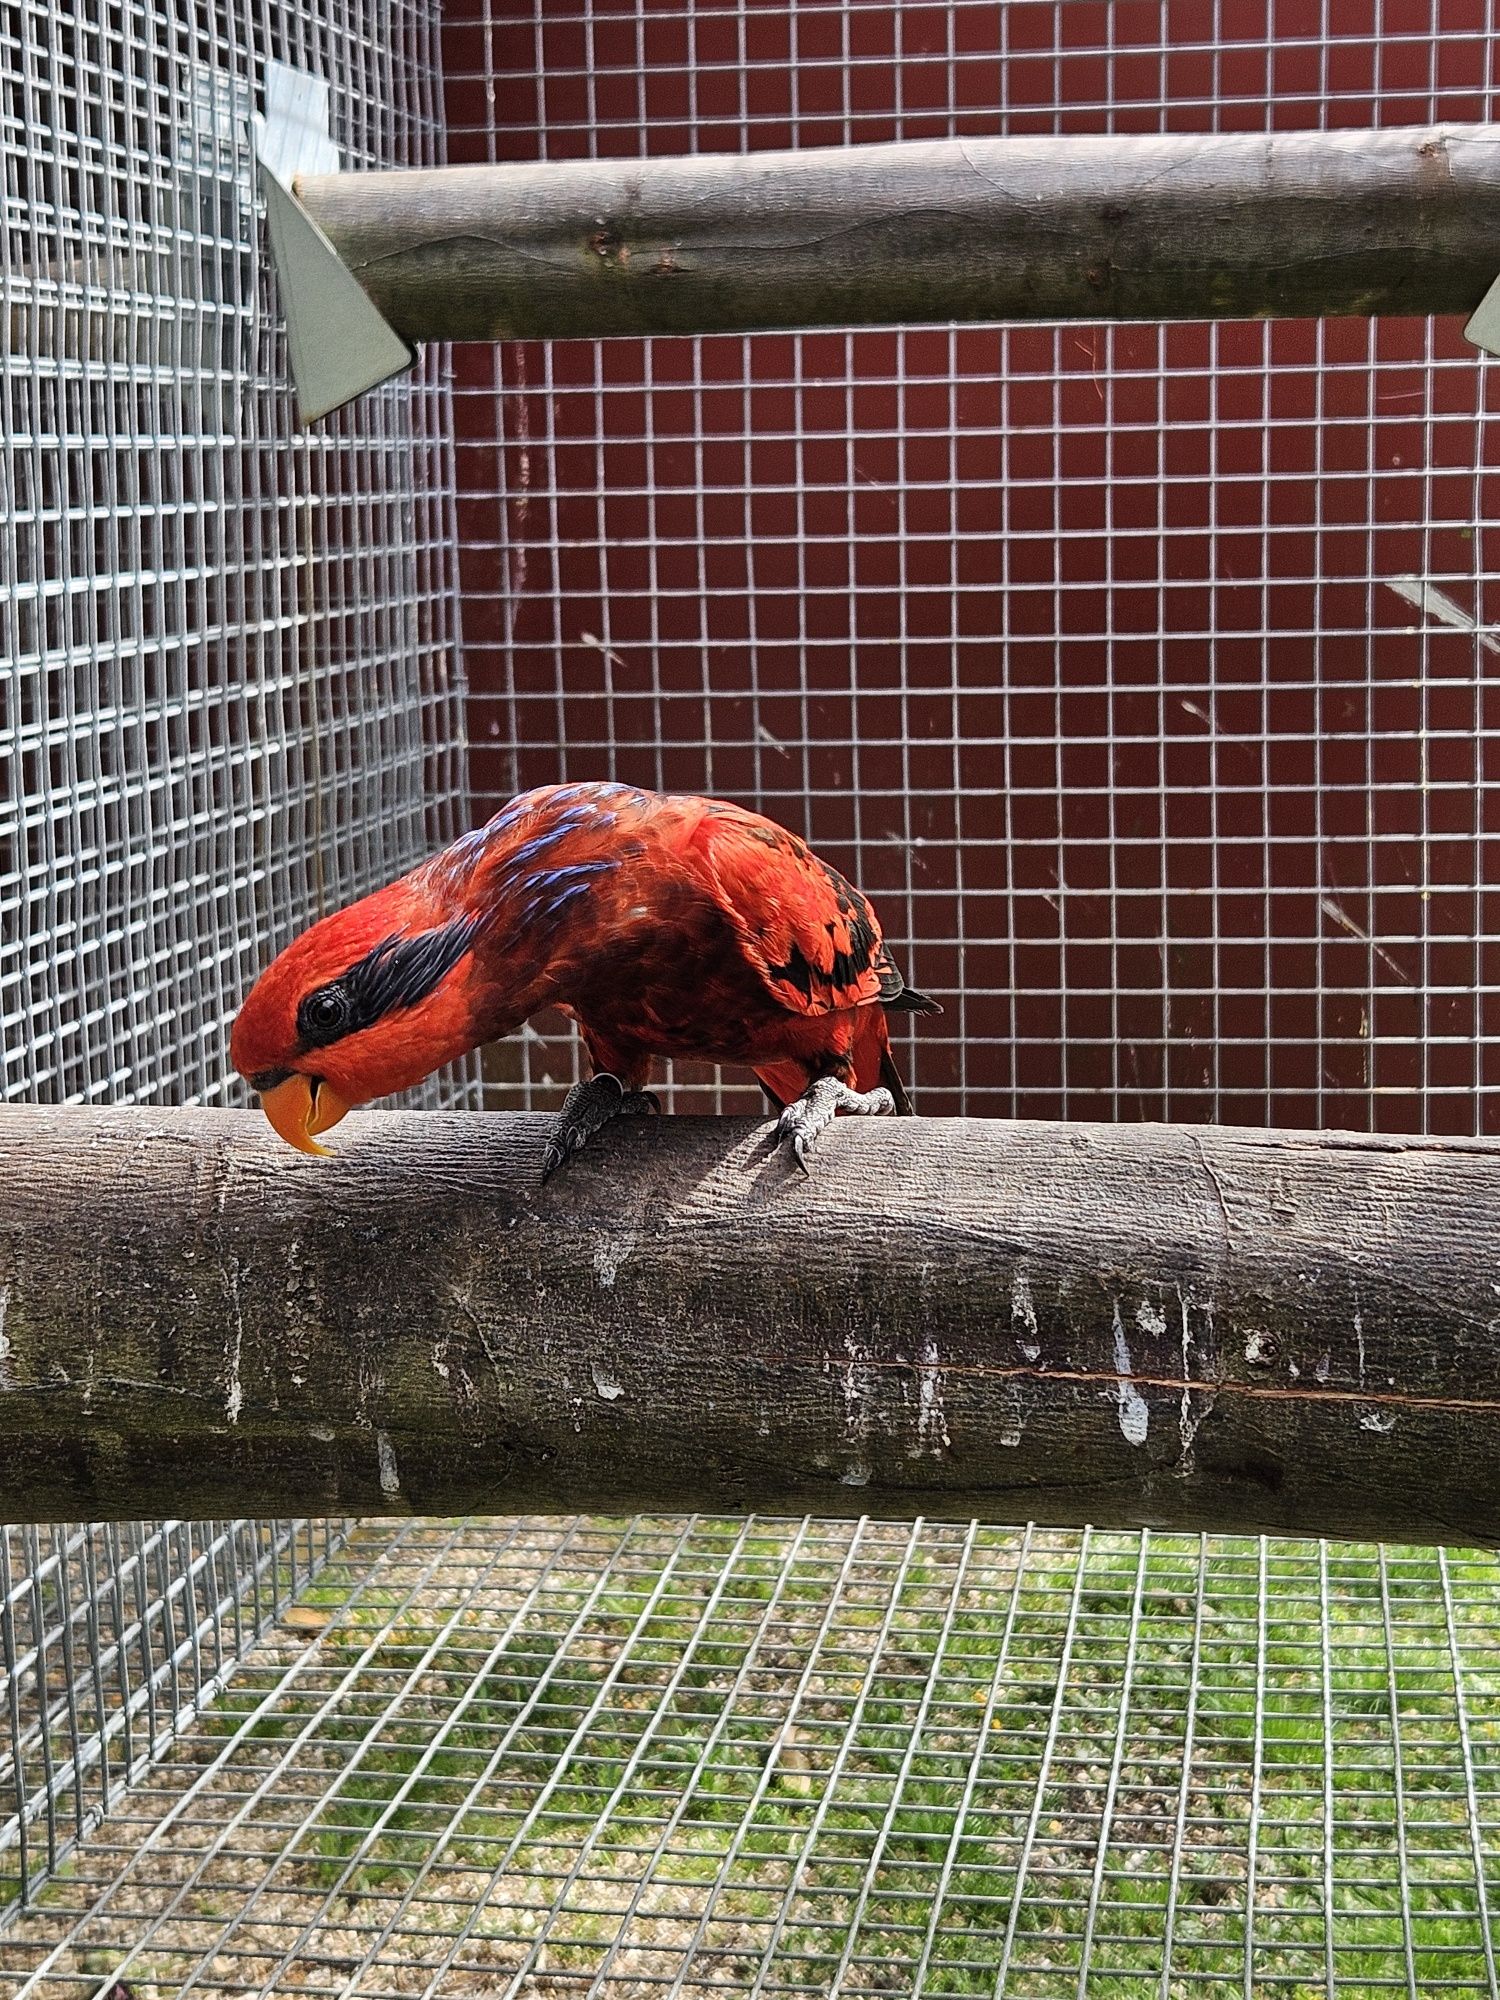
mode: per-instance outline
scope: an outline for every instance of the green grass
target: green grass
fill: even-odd
[[[851,1531],[827,1529],[789,1569],[790,1529],[736,1541],[734,1523],[705,1523],[681,1541],[659,1535],[626,1552],[588,1610],[591,1571],[558,1572],[493,1660],[503,1620],[464,1614],[444,1639],[437,1615],[346,1604],[320,1642],[319,1691],[368,1652],[353,1693],[316,1729],[314,1763],[327,1777],[279,1872],[342,1907],[403,1892],[443,1845],[431,1881],[453,1881],[455,1928],[497,1872],[504,1883],[478,1928],[515,1926],[522,1901],[542,1923],[587,1842],[587,1875],[624,1884],[565,1901],[547,1932],[553,1974],[594,1972],[619,1931],[618,1909],[650,1869],[633,1946],[680,1952],[702,1921],[701,1969],[748,1986],[777,1924],[771,1991],[831,1991],[847,1954],[844,1985],[886,1992],[979,1995],[1005,1989],[1033,2000],[1076,1992],[1093,1898],[1088,1991],[1099,2000],[1132,2000],[1159,1992],[1169,1916],[1175,1993],[1241,1979],[1250,1936],[1257,1992],[1323,1994],[1329,1945],[1338,1990],[1372,1995],[1412,1974],[1421,1993],[1489,1991],[1455,1678],[1436,1556],[1331,1549],[1325,1585],[1316,1547],[1286,1544],[1259,1544],[1162,1539],[1096,1536],[1080,1565],[1077,1537],[1040,1536],[1019,1569],[1020,1537],[985,1530],[962,1577],[959,1530],[927,1530],[896,1581],[906,1531],[877,1531],[834,1602],[833,1582]],[[1500,1835],[1500,1573],[1487,1558],[1450,1561],[1486,1886],[1494,1893]],[[291,1701],[254,1725],[246,1745],[288,1740],[305,1726],[312,1699]],[[240,1725],[233,1688],[213,1724],[226,1735]],[[1190,1731],[1194,1772],[1184,1800],[1179,1776]],[[1187,1823],[1172,1883],[1179,1811]]]

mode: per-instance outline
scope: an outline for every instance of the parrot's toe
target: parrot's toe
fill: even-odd
[[[541,1180],[543,1185],[600,1129],[618,1115],[657,1114],[661,1110],[659,1099],[650,1090],[626,1091],[618,1077],[608,1072],[601,1072],[588,1080],[575,1084],[568,1093],[544,1152]]]
[[[575,1084],[568,1092],[545,1151],[541,1178],[543,1185],[586,1143],[588,1139],[621,1110],[626,1096],[619,1078],[608,1072],[602,1072],[589,1079]]]
[[[818,1138],[840,1111],[855,1115],[893,1115],[896,1103],[891,1092],[882,1086],[863,1094],[852,1090],[837,1078],[823,1077],[814,1082],[803,1096],[784,1108],[775,1127],[774,1144],[789,1144],[794,1161],[804,1174],[809,1174],[808,1155]]]

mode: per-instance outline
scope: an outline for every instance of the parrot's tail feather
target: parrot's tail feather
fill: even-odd
[[[943,1012],[942,1004],[910,987],[904,987],[899,993],[892,997],[883,997],[883,1004],[888,1010],[905,1011],[921,1014],[939,1014]]]
[[[778,1111],[802,1096],[808,1085],[808,1074],[805,1065],[792,1061],[780,1063],[771,1063],[758,1067],[755,1072],[762,1089]]]
[[[896,1114],[906,1116],[914,1115],[913,1107],[904,1086],[890,1049],[886,1047],[882,1053],[879,1072],[880,1083],[890,1092],[894,1101]]]

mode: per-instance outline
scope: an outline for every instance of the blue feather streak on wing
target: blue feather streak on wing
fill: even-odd
[[[545,917],[557,915],[565,905],[579,896],[586,894],[589,887],[588,882],[576,882],[564,888],[543,905],[541,914]]]
[[[612,823],[614,814],[597,814],[586,808],[575,808],[541,833],[532,837],[507,858],[506,867],[509,874],[524,874],[532,862],[558,841],[591,822],[604,825]]]
[[[617,781],[584,781],[565,785],[552,793],[553,803],[574,799],[592,800],[629,797],[637,800],[643,796],[637,789]]]
[[[544,888],[571,881],[585,881],[589,878],[610,871],[618,865],[616,857],[605,857],[567,865],[557,869],[536,873],[529,878],[527,887]]]
[[[531,898],[524,907],[521,914],[523,924],[534,924],[556,918],[569,902],[587,893],[590,886],[588,882],[574,882],[551,895],[540,894]]]
[[[467,861],[476,861],[483,857],[493,843],[520,822],[532,808],[532,794],[524,794],[509,803],[484,823],[461,836],[451,844],[449,854]]]
[[[613,825],[616,814],[590,801],[575,806],[524,843],[505,863],[512,878],[505,886],[515,887],[513,874],[518,865],[523,868],[554,843],[570,833],[591,826],[606,828]],[[511,831],[535,809],[535,793],[528,793],[513,801],[482,826],[460,837],[452,846],[451,853],[468,860],[478,860],[499,839]]]
[[[530,894],[521,914],[523,923],[556,916],[569,902],[588,891],[594,878],[612,870],[619,864],[615,856],[572,864],[561,868],[533,874],[520,886]]]

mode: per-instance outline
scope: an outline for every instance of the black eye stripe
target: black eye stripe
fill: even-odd
[[[382,941],[339,978],[305,996],[297,1011],[297,1031],[302,1050],[324,1047],[373,1025],[387,1014],[416,1006],[439,985],[471,947],[481,920],[467,916],[439,928],[411,936],[393,936]]]
[[[247,1080],[250,1088],[259,1094],[264,1094],[274,1089],[289,1079],[293,1072],[284,1068],[274,1068],[254,1073]]]

